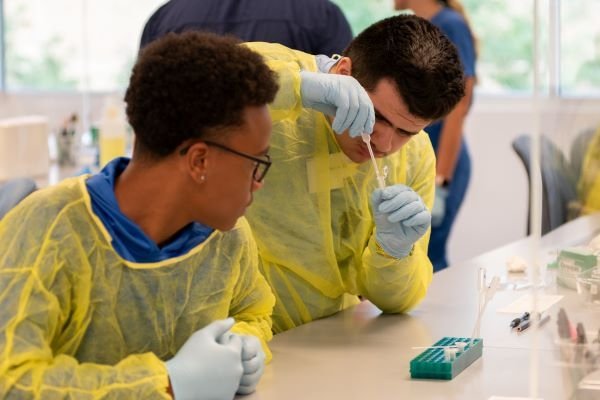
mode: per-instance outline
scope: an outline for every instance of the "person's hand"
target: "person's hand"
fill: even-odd
[[[373,105],[367,93],[357,80],[350,76],[335,74],[301,71],[301,94],[303,107],[312,108],[323,113],[334,117],[332,128],[338,135],[349,129],[350,137],[356,137],[363,133],[371,134],[375,121],[375,115]]]
[[[236,393],[245,395],[254,392],[258,383],[264,372],[265,362],[265,354],[262,348],[260,340],[257,337],[249,335],[241,335],[240,337],[242,341],[242,356],[243,374],[238,388]]]
[[[224,343],[219,343],[218,339],[222,336],[226,335],[235,322],[232,317],[225,320],[215,321],[204,328],[195,332],[186,342],[172,359],[166,361],[166,365],[174,395],[175,400],[200,399],[215,399],[232,400],[239,386],[244,369],[242,362],[242,339],[236,335],[229,335]]]
[[[411,188],[401,184],[397,184],[380,189],[376,189],[372,194],[372,203],[376,227],[376,241],[386,253],[397,258],[403,258],[409,255],[415,242],[425,234],[431,223],[431,216],[420,196]]]
[[[436,227],[440,226],[444,218],[446,210],[446,201],[448,194],[447,189],[441,186],[436,186],[435,191],[435,195],[434,202],[431,213],[431,223],[432,227]]]

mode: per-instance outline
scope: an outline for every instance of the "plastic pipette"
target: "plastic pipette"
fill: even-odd
[[[384,189],[386,185],[385,184],[385,178],[386,177],[381,174],[375,159],[370,142],[370,135],[362,132],[361,136],[363,140],[367,146],[375,172],[378,183],[380,189]]]

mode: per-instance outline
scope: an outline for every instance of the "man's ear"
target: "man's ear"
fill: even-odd
[[[201,141],[191,145],[185,156],[184,162],[189,173],[192,178],[199,183],[203,183],[206,178],[206,174],[210,163],[208,159],[208,146]]]
[[[352,67],[352,62],[350,58],[348,57],[342,57],[334,66],[331,70],[333,73],[350,76],[351,75]]]

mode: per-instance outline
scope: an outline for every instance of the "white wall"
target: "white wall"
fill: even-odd
[[[465,132],[470,148],[473,166],[471,184],[464,204],[457,219],[449,245],[450,262],[458,262],[525,236],[528,194],[528,186],[525,170],[511,148],[511,141],[521,133],[532,132],[534,124],[531,100],[526,98],[488,98],[478,95],[468,118]],[[570,141],[576,133],[590,126],[600,126],[600,100],[562,100],[542,104],[543,115],[542,122],[543,131],[550,134],[551,138],[564,149],[568,149]],[[82,99],[79,94],[49,94],[0,95],[0,118],[32,114],[46,115],[49,119],[51,128],[55,131],[64,119],[74,111],[81,113]],[[98,118],[104,94],[90,96],[91,120]]]
[[[63,93],[42,93],[14,94],[0,93],[0,118],[6,118],[27,115],[42,115],[48,117],[51,130],[55,131],[61,126],[62,122],[75,111],[80,117],[80,121],[83,113],[83,98],[81,94]],[[88,97],[90,113],[89,116],[92,122],[100,117],[101,106],[106,94],[95,94]]]

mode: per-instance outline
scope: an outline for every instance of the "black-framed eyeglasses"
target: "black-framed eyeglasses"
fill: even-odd
[[[250,155],[246,154],[230,148],[221,144],[210,141],[203,140],[204,143],[210,146],[216,147],[220,149],[245,158],[253,161],[256,163],[253,172],[253,178],[256,182],[261,183],[268,171],[272,163],[269,154],[265,155],[266,160]],[[180,150],[180,155],[185,155],[188,151],[192,145],[189,145]]]

